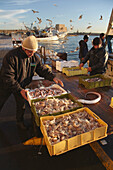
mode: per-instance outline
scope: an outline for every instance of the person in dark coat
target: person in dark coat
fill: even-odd
[[[93,39],[93,46],[87,54],[83,61],[82,62],[79,66],[81,67],[79,68],[83,67],[83,66],[89,59],[89,63],[88,72],[90,72],[90,75],[100,74],[104,73],[105,69],[106,53],[105,49],[101,46],[101,42],[100,38],[97,37]]]
[[[24,118],[25,104],[25,100],[29,100],[27,98],[27,90],[25,90],[26,86],[29,85],[35,72],[40,76],[51,81],[53,81],[56,83],[60,83],[63,87],[63,84],[61,80],[55,77],[55,75],[51,72],[47,68],[43,66],[37,53],[36,52],[38,48],[38,44],[36,38],[32,35],[33,36],[29,36],[25,39],[24,40],[22,44],[22,47],[20,47],[13,49],[10,51],[4,56],[2,66],[0,72],[0,112],[2,108],[9,96],[13,93],[14,96],[16,101],[16,114],[17,124],[20,128],[25,129],[26,129],[26,126],[24,124]]]
[[[102,33],[100,34],[100,38],[102,42],[102,46],[105,48],[106,47],[105,40],[105,35],[106,34]]]
[[[79,51],[79,55],[80,63],[82,62],[86,55],[88,51],[88,47],[87,44],[88,40],[88,36],[86,35],[85,34],[83,39],[85,40],[80,40],[79,43],[79,47],[80,47]]]

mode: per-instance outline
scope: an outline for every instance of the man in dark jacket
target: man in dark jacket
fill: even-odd
[[[20,128],[25,129],[26,129],[23,118],[25,109],[25,99],[28,100],[26,95],[27,91],[25,88],[32,80],[32,78],[35,72],[40,76],[51,81],[53,81],[57,83],[60,83],[63,87],[63,85],[62,81],[55,77],[55,75],[42,65],[39,58],[38,54],[36,53],[38,46],[38,44],[36,38],[33,36],[29,36],[23,41],[22,46],[15,49],[13,49],[6,54],[3,60],[2,66],[0,72],[0,112],[2,108],[9,96],[13,93],[16,101],[16,114],[17,124]]]
[[[100,34],[100,38],[102,42],[102,45],[105,49],[106,45],[104,39],[105,41],[105,35],[106,34],[102,33]]]
[[[89,59],[89,63],[88,72],[90,72],[90,75],[100,74],[104,73],[105,69],[105,64],[106,52],[104,48],[102,47],[101,46],[101,42],[100,38],[97,37],[93,39],[93,46],[87,54],[83,61],[82,62],[79,66],[81,67],[79,68],[83,67],[83,66]]]
[[[79,41],[80,51],[79,49],[79,54],[80,64],[82,62],[88,51],[87,40],[88,42],[88,36],[86,35],[84,35],[84,40]]]

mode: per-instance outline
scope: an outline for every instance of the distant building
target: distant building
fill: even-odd
[[[65,24],[56,24],[55,29],[59,31],[60,32],[67,32],[67,27],[65,27]]]

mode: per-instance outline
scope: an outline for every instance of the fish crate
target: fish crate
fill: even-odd
[[[83,107],[83,106],[80,102],[76,101],[74,97],[69,93],[67,94],[62,94],[64,95],[54,97],[55,98],[62,99],[64,98],[69,99],[74,102],[74,103],[78,105],[79,106],[72,108],[74,109],[70,109],[63,111],[58,112],[54,112],[51,114],[41,115],[38,113],[37,113],[35,105],[35,102],[42,101],[46,100],[44,99],[38,99],[32,102],[31,106],[31,110],[35,118],[35,123],[36,121],[37,126],[40,126],[40,119],[41,117],[45,117],[54,115],[54,116],[65,113],[76,110]],[[49,97],[48,99],[52,99],[53,97]]]
[[[32,90],[28,90],[27,93],[28,101],[30,106],[32,105],[30,104],[38,99],[42,99],[48,97],[52,97],[52,95],[50,95],[43,97],[40,96],[36,97],[32,97],[30,96],[30,92],[34,92],[36,90],[34,89]],[[45,89],[45,90],[48,89],[52,89],[56,88],[62,91],[62,94],[66,94],[69,93],[57,84],[54,84],[48,87],[41,87],[38,89],[42,89],[40,90]],[[53,96],[55,96],[54,94]],[[59,96],[58,94],[57,96]],[[37,88],[36,87],[36,89],[37,89]]]
[[[111,99],[110,107],[112,107],[113,109],[113,96]]]
[[[77,66],[76,67],[80,64],[78,64],[78,61],[73,60],[67,61],[63,60],[64,61],[56,61],[56,70],[60,71],[61,73],[64,66],[65,67],[69,67],[69,68]]]
[[[85,88],[89,89],[101,87],[107,86],[111,86],[111,79],[106,77],[105,76],[100,74],[95,74],[97,75],[89,76],[83,76],[79,77],[79,84],[83,84],[85,87]],[[93,81],[94,79],[98,79],[98,81]],[[87,81],[88,79],[89,81],[90,82]],[[92,82],[91,80],[92,78]]]
[[[107,131],[108,125],[93,112],[89,109],[89,108],[86,107],[82,108],[72,112],[66,113],[62,115],[55,116],[41,117],[40,122],[40,128],[42,133],[44,137],[45,142],[49,152],[50,156],[57,155],[59,155],[66,152],[71,150],[82,146],[87,144],[101,139],[106,137],[107,135]],[[45,121],[50,121],[48,120],[54,121],[54,120],[59,118],[61,119],[66,117],[64,116],[71,116],[76,113],[83,112],[81,111],[85,111],[96,121],[97,121],[100,126],[94,129],[80,134],[73,137],[68,138],[61,141],[57,143],[53,144],[51,143],[50,138],[47,133],[48,133],[45,127]]]
[[[56,70],[56,65],[57,61],[64,61],[60,59],[51,59],[52,64],[52,68],[53,66]]]
[[[68,76],[82,75],[86,74],[85,75],[87,74],[87,69],[82,67],[81,69],[78,67],[73,67],[69,68],[67,67],[63,67],[62,72]]]

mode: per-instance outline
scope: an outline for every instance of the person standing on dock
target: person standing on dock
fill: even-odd
[[[30,36],[23,40],[22,47],[20,47],[13,49],[7,53],[4,57],[2,65],[0,72],[0,112],[2,108],[9,96],[13,93],[14,96],[16,101],[16,112],[17,126],[22,129],[27,129],[24,123],[25,102],[25,100],[29,100],[27,98],[27,90],[25,90],[26,86],[30,84],[32,80],[32,78],[35,72],[40,76],[51,81],[55,81],[53,82],[58,83],[62,86],[63,86],[63,82],[59,79],[55,77],[55,75],[46,68],[43,66],[37,53],[36,52],[38,48],[38,45],[37,40],[34,35]]]
[[[102,45],[105,49],[106,45],[105,40],[105,35],[106,34],[102,33],[100,34],[100,38],[102,42]]]
[[[81,64],[86,55],[88,51],[88,47],[87,44],[88,40],[88,36],[86,35],[85,34],[83,40],[80,40],[79,43],[79,48],[80,46],[79,52],[79,56],[80,62]]]
[[[93,46],[89,51],[86,56],[83,60],[81,64],[79,65],[81,69],[82,66],[83,68],[83,66],[89,59],[89,63],[88,72],[90,72],[90,75],[101,74],[105,72],[105,66],[106,62],[105,64],[106,58],[106,53],[105,49],[101,46],[101,42],[100,38],[97,37],[93,39]]]

